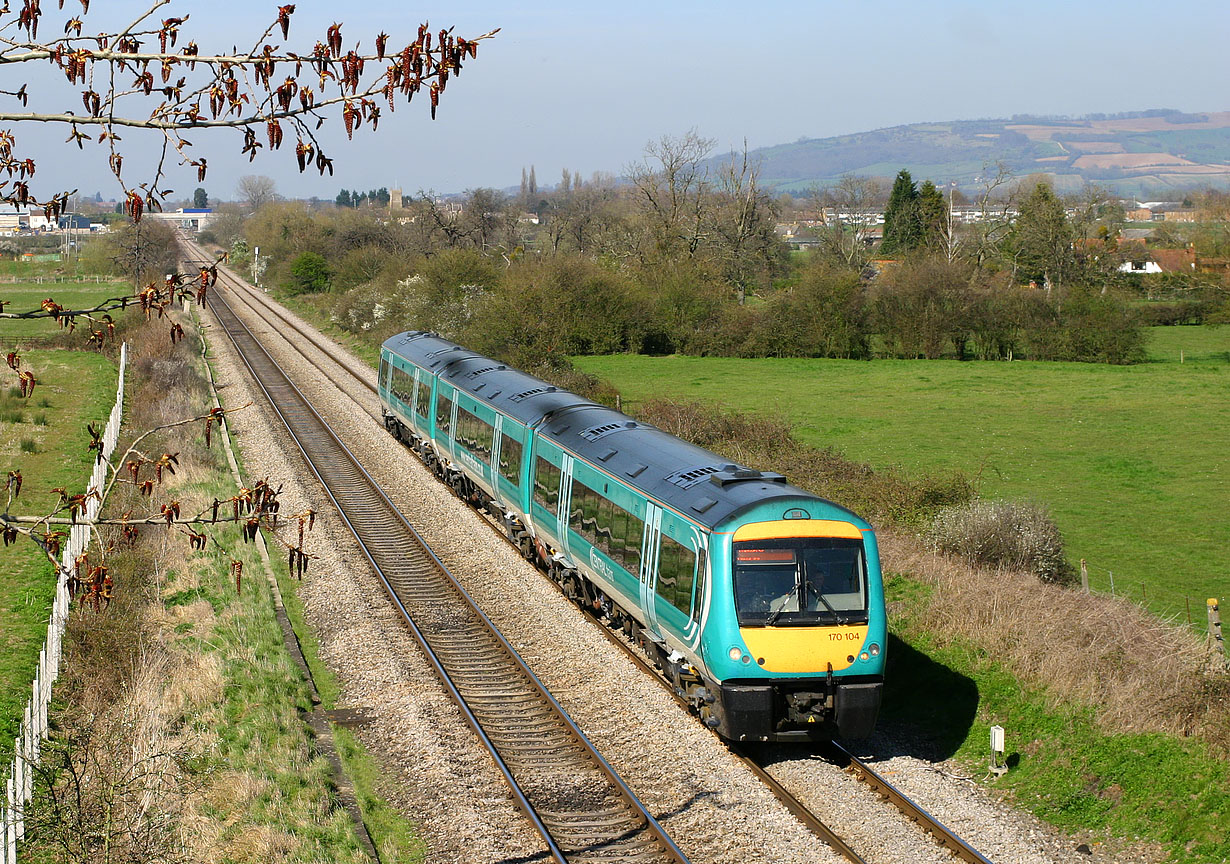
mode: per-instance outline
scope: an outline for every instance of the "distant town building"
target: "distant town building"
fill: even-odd
[[[175,211],[156,213],[147,213],[147,216],[166,222],[179,229],[194,232],[201,230],[209,225],[215,217],[214,211],[210,208],[180,208]]]

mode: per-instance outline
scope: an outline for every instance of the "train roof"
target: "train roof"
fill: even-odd
[[[749,506],[780,498],[789,509],[798,505],[798,498],[811,499],[837,509],[863,524],[852,512],[786,482],[784,475],[745,467],[616,410],[555,387],[538,378],[428,333],[410,332],[387,339],[383,347],[438,375],[444,380],[535,430],[570,452],[707,527],[714,528]]]

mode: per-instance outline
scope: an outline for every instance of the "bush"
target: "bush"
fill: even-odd
[[[324,257],[317,252],[303,252],[295,258],[290,269],[290,282],[286,287],[291,294],[313,293],[327,291],[330,285],[330,270]]]
[[[963,558],[969,562],[994,567],[1032,572],[1044,583],[1070,585],[1076,582],[1075,571],[1065,558],[1062,538],[1056,525],[1044,508],[1038,505],[1000,500],[975,500],[963,505],[944,508],[937,515],[926,537],[934,551]]]

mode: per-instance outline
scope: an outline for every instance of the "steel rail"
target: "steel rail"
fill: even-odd
[[[232,284],[228,286],[233,290],[237,288],[258,301],[266,310],[307,340],[324,355],[333,358],[333,353],[330,346],[322,343],[310,330],[282,312],[277,304],[269,302],[262,293],[255,290],[246,282],[223,265],[218,265],[218,272],[226,277]],[[350,376],[373,394],[379,393],[376,384],[356,372],[347,364],[342,363],[334,358],[334,364],[345,370]],[[197,243],[187,238],[180,238],[180,243],[203,262],[208,260],[204,250]],[[323,372],[327,371],[319,363],[300,352],[302,356]]]
[[[959,858],[969,864],[992,864],[989,860],[971,847],[958,835],[903,793],[885,778],[837,742],[829,742],[827,746],[835,753],[837,762],[850,769],[873,790],[894,804],[900,811],[923,827],[942,845]]]
[[[548,691],[373,480],[219,294],[210,297],[215,313],[243,360],[282,421],[379,576],[382,584],[480,741],[487,747],[518,803],[557,861],[584,860],[587,853],[599,857],[615,852],[629,858],[687,863],[686,857]],[[448,659],[450,636],[443,631],[432,635],[421,628],[409,606],[421,604],[426,594],[421,585],[403,584],[389,573],[390,554],[406,559],[405,545],[421,550],[420,554],[447,585],[466,613],[475,618],[532,691],[495,693],[490,686],[474,686],[474,670],[483,666],[472,657]],[[630,813],[612,815],[610,810],[545,811],[543,804],[535,805],[517,775],[544,768],[573,771],[597,768]],[[493,720],[537,706],[546,706],[552,718],[546,725],[531,718],[512,723],[522,737],[520,745],[533,738],[530,764],[504,729],[492,734]],[[339,489],[339,463],[349,475],[344,482],[359,485],[366,498],[356,509],[356,492]],[[449,614],[437,598],[428,598],[426,608]],[[509,764],[502,749],[507,747],[522,764],[517,768]],[[475,637],[463,632],[460,641],[471,650]],[[566,852],[555,835],[569,835]],[[564,740],[542,740],[545,732],[560,737]],[[380,532],[381,544],[373,543],[372,530]],[[364,518],[350,518],[357,508]],[[597,823],[604,823],[606,832],[597,831]]]

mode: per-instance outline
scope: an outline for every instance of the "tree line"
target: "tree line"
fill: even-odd
[[[237,253],[256,246],[270,259],[264,282],[293,292],[317,295],[342,327],[379,338],[404,329],[432,329],[484,351],[525,364],[570,354],[614,352],[681,353],[704,355],[1066,360],[1125,364],[1143,358],[1144,324],[1139,287],[1116,271],[1122,259],[1113,235],[1122,212],[1110,197],[1093,189],[1080,201],[1063,200],[1044,181],[1011,184],[1006,172],[992,172],[973,204],[983,217],[960,225],[952,217],[952,197],[927,180],[920,186],[902,170],[886,200],[873,181],[849,176],[798,208],[827,214],[814,228],[816,242],[809,252],[792,251],[775,230],[792,203],[768,194],[745,152],[712,160],[712,142],[693,134],[650,142],[643,161],[628,167],[622,180],[600,174],[583,183],[575,173],[549,191],[541,189],[531,169],[518,196],[479,188],[452,202],[421,192],[396,212],[350,208],[320,209],[293,202],[272,202],[246,219],[216,226],[213,239],[228,244],[241,237]],[[883,242],[873,243],[874,212],[884,213]]]

